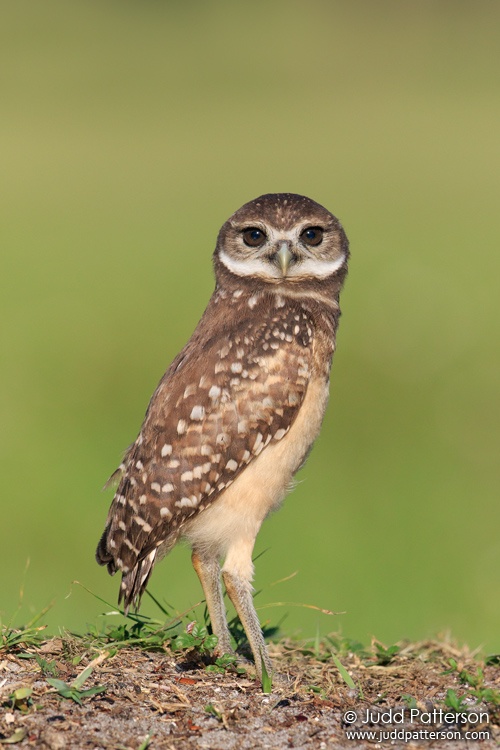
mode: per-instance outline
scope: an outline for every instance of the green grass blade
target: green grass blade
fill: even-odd
[[[335,654],[331,651],[332,658],[334,662],[337,667],[342,678],[347,685],[351,689],[356,690],[356,686],[353,680],[349,674],[346,669]]]
[[[261,679],[262,689],[263,693],[268,694],[272,693],[272,678],[267,672],[264,660],[261,655],[262,681]]]

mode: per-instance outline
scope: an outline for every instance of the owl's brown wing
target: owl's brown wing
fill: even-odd
[[[270,443],[282,439],[291,427],[305,395],[312,361],[310,322],[305,313],[287,309],[264,321],[243,321],[233,330],[208,340],[201,346],[196,334],[166,373],[152,398],[139,436],[128,452],[122,465],[123,474],[109,512],[107,526],[97,550],[98,563],[107,564],[111,573],[121,570],[123,574],[121,594],[127,608],[133,602],[137,607],[161,545],[163,551],[174,545],[182,531],[183,524],[211,504]]]

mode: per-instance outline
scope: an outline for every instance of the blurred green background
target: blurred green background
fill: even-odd
[[[97,600],[70,583],[75,578],[109,601],[115,602],[119,584],[94,563],[94,552],[112,496],[100,490],[139,429],[148,400],[164,369],[189,337],[213,289],[211,255],[219,226],[243,203],[264,192],[287,191],[307,194],[340,216],[351,242],[352,258],[333,373],[332,397],[321,437],[282,510],[267,521],[258,539],[257,603],[304,602],[346,613],[330,618],[308,609],[287,607],[263,609],[260,617],[275,622],[287,612],[284,631],[307,636],[338,629],[363,641],[429,637],[446,631],[475,647],[500,650],[499,427],[500,388],[498,383],[500,122],[499,5],[495,1],[324,0],[260,2],[54,1],[21,0],[4,6],[0,44],[1,76],[1,419],[2,505],[0,537],[1,613],[6,618],[16,610],[26,559],[30,559],[19,623],[56,598],[47,623],[81,630],[105,609]],[[154,572],[151,591],[181,611],[202,597],[186,548],[178,548]],[[159,612],[145,599],[143,611],[156,616]],[[272,584],[298,570],[298,575],[279,585]]]

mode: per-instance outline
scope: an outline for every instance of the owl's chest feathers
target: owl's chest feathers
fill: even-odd
[[[279,442],[268,445],[257,458],[252,461],[233,483],[212,505],[184,526],[183,534],[190,544],[199,549],[205,548],[222,556],[238,541],[251,547],[263,521],[268,514],[278,508],[291,484],[293,476],[302,464],[319,432],[328,401],[329,391],[329,369],[335,340],[327,331],[317,330],[312,343],[312,370],[306,393],[298,413],[289,431]]]

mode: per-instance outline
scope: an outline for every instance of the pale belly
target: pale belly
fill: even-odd
[[[279,442],[270,444],[248,465],[234,482],[213,504],[199,514],[182,529],[183,535],[192,546],[211,555],[224,557],[232,547],[249,549],[250,556],[256,536],[265,517],[272,511],[278,508],[291,484],[293,475],[300,467],[319,432],[328,400],[328,381],[323,378],[317,378],[309,383],[304,401],[290,430]]]

